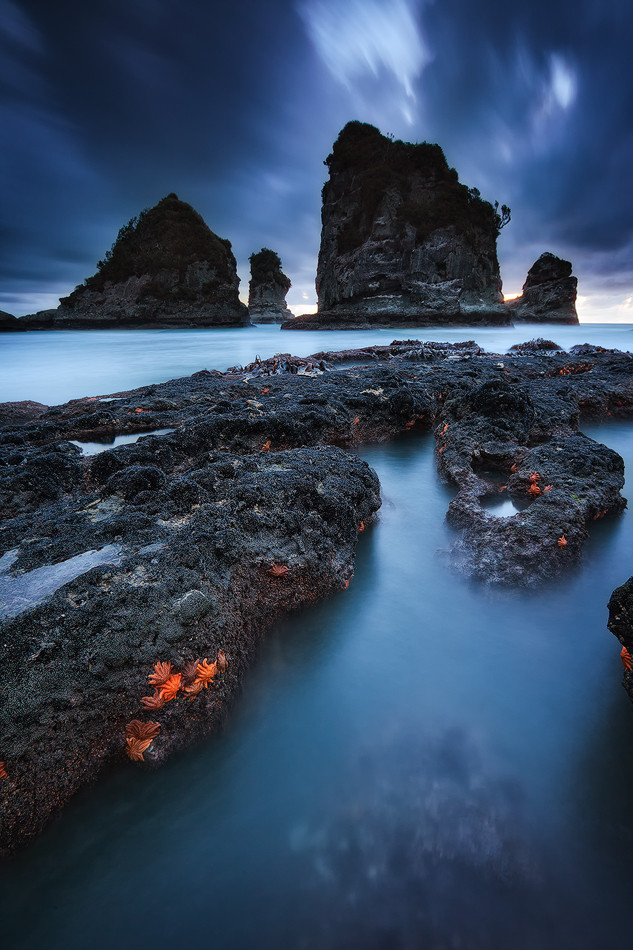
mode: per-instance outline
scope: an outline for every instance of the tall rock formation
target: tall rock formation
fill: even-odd
[[[195,210],[172,193],[161,200],[155,207],[143,211],[120,230],[113,247],[99,263],[97,272],[66,297],[60,299],[60,308],[21,318],[27,328],[109,326],[182,327],[240,326],[249,324],[247,308],[238,298],[239,281],[230,242],[215,235]]]
[[[291,286],[291,280],[281,271],[281,260],[275,252],[263,247],[259,252],[252,254],[250,258],[251,272],[251,279],[249,285],[249,299],[248,306],[249,314],[253,323],[279,323],[294,317],[288,308],[286,302],[286,295]]]
[[[571,276],[572,266],[570,262],[561,259],[549,252],[544,252],[529,270],[520,297],[508,302],[513,322],[540,322],[570,324],[579,323],[575,305],[577,292],[577,277]]]
[[[371,125],[350,121],[341,132],[326,162],[330,177],[323,189],[322,232],[316,283],[320,320],[341,325],[363,318],[371,323],[509,323],[508,311],[504,308],[495,240],[504,221],[493,206],[480,198],[478,191],[459,184],[456,170],[449,168],[440,146],[425,143],[417,145],[390,140]]]

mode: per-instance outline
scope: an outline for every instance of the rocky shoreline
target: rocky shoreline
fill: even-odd
[[[275,618],[345,588],[353,577],[356,536],[372,522],[380,505],[378,477],[352,450],[363,443],[433,432],[439,473],[457,487],[446,517],[456,529],[452,564],[482,583],[541,587],[578,563],[592,519],[617,516],[625,506],[621,456],[578,432],[583,421],[633,417],[632,355],[585,345],[566,352],[544,340],[522,345],[503,356],[484,353],[477,345],[405,342],[298,359],[287,354],[222,373],[203,371],[183,379],[49,408],[34,404],[0,405],[0,491],[3,515],[0,537],[2,703],[0,756],[7,777],[0,778],[1,850],[6,853],[39,832],[79,787],[125,755],[130,722],[148,719],[161,727],[142,759],[157,766],[173,752],[217,728],[238,691],[258,643]],[[213,660],[223,650],[229,665],[194,693],[184,691],[192,661]],[[170,663],[178,682],[173,697],[146,708],[156,663]],[[88,457],[74,443],[142,433],[140,440]],[[486,515],[485,502],[493,494],[512,500],[520,511],[510,519]],[[630,626],[611,628],[630,651],[633,637]]]

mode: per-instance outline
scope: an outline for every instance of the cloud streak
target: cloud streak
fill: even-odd
[[[311,41],[321,60],[331,75],[355,97],[362,96],[364,82],[387,77],[393,81],[394,97],[398,99],[398,106],[411,123],[412,119],[411,105],[416,101],[416,83],[426,65],[433,59],[423,35],[419,21],[418,3],[413,0],[306,0],[299,5],[299,11]]]

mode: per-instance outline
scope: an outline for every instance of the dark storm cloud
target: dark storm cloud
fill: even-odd
[[[291,306],[314,299],[313,283],[320,228],[320,189],[326,173],[322,163],[342,125],[357,117],[408,141],[438,141],[464,181],[512,208],[513,220],[500,236],[499,249],[506,290],[519,290],[528,267],[544,248],[572,259],[584,294],[631,294],[633,194],[628,182],[633,150],[633,69],[629,52],[633,13],[628,0],[546,2],[541,0],[281,0],[204,3],[194,0],[68,0],[53,4],[39,0],[0,0],[2,155],[0,169],[3,203],[1,308],[21,312],[34,308],[29,301],[64,293],[90,273],[130,215],[173,190],[196,207],[213,230],[232,241],[242,279],[248,282],[248,254],[264,245],[277,250],[293,282]]]

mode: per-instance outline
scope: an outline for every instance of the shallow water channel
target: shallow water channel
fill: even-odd
[[[3,944],[14,948],[207,947],[224,948],[538,948],[542,950],[620,948],[630,932],[630,896],[633,884],[633,709],[622,687],[618,643],[606,629],[608,596],[632,572],[633,515],[595,523],[582,567],[547,590],[528,593],[492,591],[465,581],[450,569],[447,553],[452,534],[443,519],[453,490],[439,482],[433,460],[433,439],[425,435],[361,451],[380,476],[384,501],[378,522],[359,538],[356,575],[347,591],[278,625],[267,639],[222,734],[181,755],[153,774],[123,762],[96,787],[82,792],[39,840],[0,868]],[[613,424],[584,430],[620,451],[633,471],[633,426]]]

